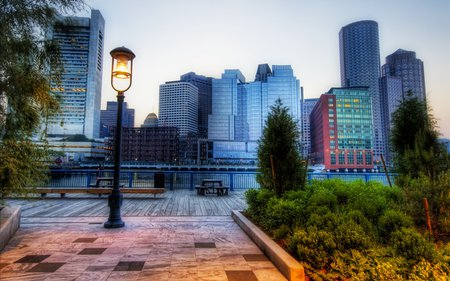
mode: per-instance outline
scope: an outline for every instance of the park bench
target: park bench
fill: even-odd
[[[38,187],[33,190],[34,194],[35,193],[41,194],[41,197],[45,197],[49,193],[55,193],[60,194],[61,198],[65,197],[65,195],[69,193],[74,194],[98,194],[100,198],[102,194],[109,194],[112,192],[112,188],[108,187],[88,188],[46,188]],[[156,199],[156,194],[160,194],[165,192],[165,188],[124,188],[120,188],[121,193],[148,194],[153,194]]]

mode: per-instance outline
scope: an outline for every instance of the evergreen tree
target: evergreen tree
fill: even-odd
[[[414,178],[418,177],[421,172],[432,179],[436,178],[440,171],[448,169],[448,155],[438,141],[438,132],[436,128],[436,121],[429,111],[426,102],[420,101],[417,97],[413,97],[411,92],[408,92],[407,97],[399,106],[392,116],[391,143],[395,157],[396,171],[403,175],[408,175]]]
[[[3,53],[0,57],[0,183],[1,190],[0,194],[2,198],[12,193],[26,193],[25,187],[37,182],[43,178],[45,165],[43,161],[47,154],[46,150],[33,144],[30,139],[39,127],[43,117],[53,113],[58,110],[59,98],[51,93],[50,80],[58,82],[63,70],[59,55],[57,43],[45,39],[45,32],[54,22],[58,14],[77,11],[85,6],[83,0],[0,0],[0,49]]]
[[[393,114],[393,126],[391,132],[391,140],[392,148],[395,154],[395,166],[398,173],[397,183],[402,189],[406,200],[405,209],[414,219],[417,225],[424,228],[427,226],[423,204],[424,198],[428,199],[432,230],[436,238],[441,234],[447,236],[450,232],[450,165],[447,150],[437,141],[439,133],[436,128],[436,122],[429,110],[426,103],[419,100],[409,92],[407,97]]]
[[[274,191],[278,196],[289,190],[300,189],[304,187],[306,167],[305,162],[301,157],[299,151],[299,132],[297,124],[288,112],[288,108],[283,105],[279,98],[272,107],[267,119],[263,133],[261,138],[258,142],[258,147],[259,173],[257,176],[257,180],[261,187]]]

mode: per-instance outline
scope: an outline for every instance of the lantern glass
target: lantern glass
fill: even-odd
[[[113,74],[112,72],[113,77],[120,79],[129,79],[131,75],[130,61],[128,57],[124,55],[118,55],[115,59],[114,69],[113,70]]]

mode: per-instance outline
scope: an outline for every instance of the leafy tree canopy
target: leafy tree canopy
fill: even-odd
[[[259,168],[260,174],[258,174],[257,179],[261,187],[275,191],[278,196],[289,190],[303,188],[306,169],[305,163],[299,153],[299,130],[296,122],[289,113],[288,108],[283,105],[279,98],[272,107],[267,119],[265,127],[261,138],[258,142],[258,152]]]
[[[54,42],[46,39],[45,32],[55,21],[58,14],[64,14],[77,11],[84,7],[84,0],[0,0],[0,48],[1,52],[0,61],[0,158],[0,181],[3,197],[11,193],[20,193],[34,179],[39,178],[39,172],[44,173],[40,164],[45,157],[46,150],[38,147],[29,141],[40,125],[41,118],[56,111],[59,105],[58,98],[51,93],[50,80],[58,82],[63,70],[59,57],[58,45]]]

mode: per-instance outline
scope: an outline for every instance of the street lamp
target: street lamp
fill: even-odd
[[[114,156],[114,183],[112,191],[108,198],[108,206],[110,207],[110,211],[108,221],[104,223],[104,228],[119,228],[125,225],[121,218],[120,209],[123,199],[123,195],[121,194],[119,186],[120,182],[121,143],[122,119],[122,112],[124,97],[124,92],[128,90],[131,87],[132,81],[133,59],[135,58],[135,54],[130,50],[124,47],[119,47],[112,50],[110,53],[112,57],[111,76],[111,83],[112,87],[117,93],[118,108],[117,109],[117,117],[115,143]]]

